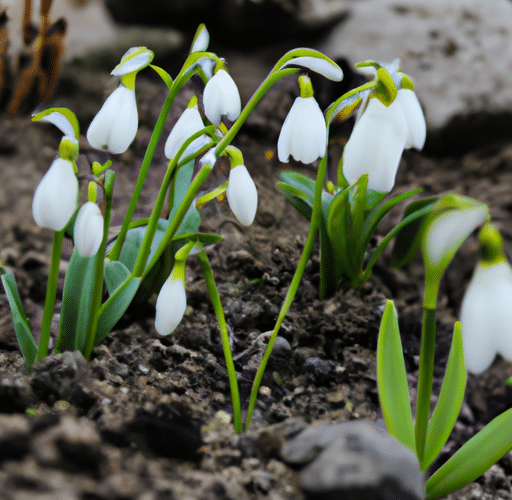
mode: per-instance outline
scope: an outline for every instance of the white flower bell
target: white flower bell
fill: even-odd
[[[326,151],[327,131],[324,116],[318,104],[313,95],[310,79],[303,74],[299,79],[301,90],[301,96],[297,97],[284,122],[278,140],[277,148],[279,161],[288,162],[291,155],[295,160],[308,164],[324,156]]]
[[[197,97],[191,99],[187,109],[182,114],[175,124],[168,137],[164,147],[165,156],[169,159],[174,158],[180,148],[187,139],[204,128],[203,122],[197,106]],[[208,143],[209,139],[205,134],[196,139],[186,148],[181,157],[184,158],[193,153]]]
[[[76,250],[81,257],[90,257],[96,255],[103,239],[104,225],[104,220],[98,205],[92,201],[88,201],[80,208],[75,222],[74,231],[74,241]]]
[[[219,126],[223,115],[227,116],[229,120],[233,121],[237,119],[241,111],[241,101],[238,89],[235,83],[226,70],[221,69],[208,81],[204,89],[203,96],[203,100],[205,115],[212,124]]]
[[[168,335],[173,332],[182,320],[186,307],[186,295],[184,283],[184,279],[176,275],[179,273],[175,273],[176,265],[169,277],[163,285],[157,297],[156,305],[155,328],[160,335]]]
[[[257,209],[258,197],[256,186],[247,169],[244,164],[240,164],[231,169],[230,173],[228,186],[226,190],[227,200],[232,211],[241,224],[245,226],[250,226],[254,220]]]
[[[138,128],[138,114],[134,89],[127,88],[122,82],[111,95],[107,99],[91,123],[87,132],[87,139],[92,146],[97,149],[105,149],[112,153],[117,154],[125,152],[128,148],[134,139]]]
[[[77,205],[78,189],[78,182],[74,170],[73,163],[67,159],[56,158],[36,189],[32,204],[32,209],[34,220],[39,226],[51,229],[55,231],[61,231],[67,224],[75,211]]]
[[[376,98],[370,98],[366,108],[360,116],[354,127],[345,147],[343,155],[343,174],[346,180],[351,184],[357,181],[363,174],[368,174],[368,188],[380,192],[388,192],[392,189],[401,156],[406,144],[409,132],[405,115],[402,107],[396,99],[388,108]]]
[[[468,371],[477,374],[482,372],[490,366],[495,356],[499,353],[508,361],[512,361],[512,268],[504,256],[501,235],[492,225],[486,224],[479,234],[483,250],[484,257],[478,264],[463,299],[460,315],[462,327],[463,347],[466,367]]]

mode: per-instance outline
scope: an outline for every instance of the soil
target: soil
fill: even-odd
[[[237,435],[232,430],[229,389],[218,328],[197,258],[191,258],[187,267],[187,310],[180,326],[170,337],[159,337],[154,328],[154,302],[128,311],[88,363],[75,354],[50,355],[28,374],[17,346],[6,297],[0,293],[0,499],[160,500],[167,499],[303,499],[295,474],[279,457],[279,449],[286,436],[310,423],[338,422],[360,418],[379,420],[380,414],[376,385],[375,350],[380,319],[386,299],[396,300],[412,397],[417,376],[421,314],[423,269],[419,258],[405,269],[391,269],[389,249],[380,259],[369,282],[359,291],[344,288],[327,301],[318,300],[319,266],[317,250],[308,265],[295,300],[284,323],[263,384],[251,426],[245,434]],[[275,155],[277,132],[293,99],[292,85],[284,81],[257,109],[256,119],[236,139],[259,191],[259,210],[253,225],[246,229],[237,222],[226,203],[213,202],[203,210],[203,229],[222,233],[223,241],[208,250],[230,331],[244,405],[266,340],[265,333],[272,329],[305,242],[308,222],[286,202],[276,186],[282,169],[296,169],[315,177],[315,167],[279,164]],[[54,157],[61,136],[52,126],[32,123],[26,118],[4,116],[0,122],[0,210],[0,260],[15,272],[22,300],[34,326],[41,319],[52,234],[33,223],[30,207],[34,189]],[[405,152],[397,179],[395,193],[422,187],[426,196],[449,191],[466,194],[489,204],[493,219],[503,233],[509,254],[512,246],[512,144],[491,144],[455,157],[450,151]],[[504,384],[512,374],[512,366],[499,358],[481,377],[470,376],[463,410],[438,463],[442,462],[495,416],[512,406],[512,389]],[[117,177],[114,225],[120,222],[149,137],[165,95],[164,88],[146,73],[137,82],[141,130],[128,152],[112,158]],[[435,392],[439,385],[462,295],[476,261],[476,241],[469,239],[447,272],[440,294]],[[66,66],[55,102],[75,110],[84,131],[103,100],[109,68],[80,62]],[[512,455],[508,454],[478,481],[451,498],[512,498]],[[166,164],[162,143],[157,150],[138,216],[146,215]],[[85,179],[89,162],[98,156],[83,139],[81,143],[80,176]],[[166,127],[166,133],[194,91],[190,85],[181,94]],[[383,236],[400,217],[404,207],[398,207],[382,223],[378,234]]]

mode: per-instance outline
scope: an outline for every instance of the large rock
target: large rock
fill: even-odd
[[[336,27],[318,48],[332,57],[345,56],[355,62],[367,59],[390,61],[397,57],[401,58],[401,69],[412,77],[416,85],[418,95],[425,108],[429,131],[439,130],[449,124],[467,135],[467,143],[485,143],[494,138],[512,138],[510,122],[512,111],[512,86],[510,82],[510,69],[512,65],[512,3],[508,0],[495,0],[488,2],[476,0],[447,0],[443,1],[419,0],[359,0],[348,2],[350,14],[347,20]],[[466,122],[467,116],[475,120],[476,133]],[[493,114],[493,120],[487,120],[481,115]]]
[[[360,420],[333,425],[311,426],[282,447],[281,456],[289,465],[303,467],[299,473],[299,483],[308,500],[333,500],[342,498],[346,500],[420,500],[424,498],[424,479],[417,459],[414,453],[372,422]]]

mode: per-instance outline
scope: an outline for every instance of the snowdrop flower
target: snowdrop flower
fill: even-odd
[[[44,227],[56,231],[62,231],[72,216],[77,206],[78,186],[78,182],[74,170],[73,163],[67,159],[57,158],[53,163],[37,187],[34,196],[32,204],[32,209],[34,220],[40,227]]]
[[[244,164],[240,164],[231,169],[230,173],[228,186],[226,190],[227,200],[232,211],[241,224],[245,226],[250,226],[254,220],[257,208],[258,200],[258,196],[256,186]]]
[[[501,235],[492,225],[488,224],[480,232],[481,240],[488,232],[500,248],[490,252],[486,252],[484,243],[484,257],[478,264],[463,299],[460,316],[462,327],[463,347],[466,367],[468,371],[477,374],[482,372],[490,366],[496,354],[500,354],[506,359],[512,362],[512,268],[504,256]]]
[[[203,122],[197,106],[197,98],[193,97],[189,103],[188,107],[182,114],[171,131],[165,144],[165,156],[169,159],[174,158],[183,143],[190,137],[204,128]],[[202,135],[193,141],[185,150],[182,155],[183,158],[193,153],[209,142],[207,135]]]
[[[174,331],[181,321],[186,308],[186,296],[184,280],[184,276],[177,276],[181,273],[176,272],[176,265],[169,277],[162,287],[158,295],[156,303],[156,307],[155,328],[160,335],[168,335]]]
[[[426,138],[426,123],[425,118],[416,94],[413,90],[403,88],[399,90],[395,99],[402,107],[407,122],[408,130],[408,134],[405,146],[405,149],[414,148],[420,150],[423,148]]]
[[[206,51],[208,47],[210,39],[209,33],[204,24],[200,24],[197,30],[191,45],[190,53]]]
[[[205,115],[212,124],[219,126],[223,115],[227,116],[229,120],[233,121],[237,119],[241,111],[241,99],[236,84],[226,70],[221,69],[208,81],[204,89],[203,96],[203,100]]]
[[[390,192],[393,186],[400,159],[408,138],[408,126],[402,107],[396,99],[388,108],[376,98],[370,98],[366,108],[357,121],[345,147],[343,157],[343,175],[350,184],[355,183],[363,174],[369,174],[368,189],[383,192]]]
[[[279,161],[288,163],[290,154],[295,160],[308,164],[325,155],[327,136],[326,123],[322,112],[314,97],[310,79],[304,75],[298,77],[301,90],[301,96],[297,97],[284,122],[278,140],[277,148]]]
[[[134,139],[138,128],[138,115],[135,94],[135,90],[127,87],[122,82],[111,95],[107,99],[91,123],[87,132],[87,139],[92,146],[97,149],[105,149],[112,153],[117,154],[125,152]]]
[[[91,201],[87,201],[80,209],[77,216],[74,228],[74,241],[76,250],[81,257],[90,257],[96,255],[103,239],[104,225],[104,220],[98,205]]]

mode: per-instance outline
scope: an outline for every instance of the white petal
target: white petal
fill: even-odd
[[[52,124],[56,126],[64,135],[77,142],[76,135],[75,131],[68,117],[61,112],[55,111],[44,116],[39,119],[39,121],[47,122]]]
[[[103,238],[104,220],[100,210],[97,204],[89,201],[82,205],[79,211],[75,222],[74,231],[74,238],[75,248],[81,257],[90,257],[96,255],[101,244]]]
[[[447,256],[455,253],[462,243],[475,229],[483,224],[487,219],[487,213],[485,208],[472,208],[474,209],[459,210],[461,209],[448,210],[440,214],[431,224],[426,235],[424,251],[432,266],[438,266]]]
[[[32,209],[34,220],[39,226],[51,229],[55,231],[61,231],[67,224],[76,209],[78,192],[78,182],[74,172],[72,162],[57,157],[37,187],[33,198]]]
[[[408,126],[408,135],[405,147],[406,149],[412,147],[419,150],[423,149],[426,137],[426,124],[424,115],[420,104],[414,91],[407,89],[399,89],[396,99],[402,107]]]
[[[341,81],[343,78],[343,72],[337,65],[333,65],[332,62],[322,58],[309,56],[300,56],[292,59],[286,62],[280,69],[284,68],[291,65],[304,67],[324,76],[326,78],[335,81]]]
[[[327,135],[325,120],[322,112],[314,97],[305,98],[297,97],[284,122],[279,137],[277,146],[279,161],[284,162],[288,162],[290,154],[296,160],[308,164],[325,155]]]
[[[87,138],[90,144],[97,149],[105,149],[112,153],[117,154],[125,152],[134,139],[138,128],[138,115],[136,103],[135,92],[121,84],[117,88],[107,99],[91,123],[87,133]]]
[[[202,29],[197,33],[192,45],[191,49],[191,53],[197,52],[206,51],[208,47],[210,39],[209,32],[203,24]]]
[[[497,264],[489,266],[478,264],[471,281],[467,289],[462,303],[460,316],[462,325],[463,345],[466,366],[467,370],[473,373],[481,373],[489,367],[498,351],[508,360],[512,362],[512,270],[508,262],[502,262]]]
[[[111,75],[121,76],[141,69],[150,64],[154,57],[154,53],[145,47],[132,47],[124,54],[120,62],[111,73]]]
[[[165,155],[168,159],[172,159],[176,154],[186,139],[204,128],[203,122],[199,112],[197,106],[186,109],[182,114],[171,131],[165,144]],[[206,136],[202,136],[195,140],[188,146],[183,155],[185,157],[204,145]]]
[[[372,98],[356,123],[344,150],[343,161],[343,173],[346,179],[350,183],[356,182],[364,173],[369,175],[368,188],[374,190],[382,192],[389,192],[393,187],[397,170],[407,137],[407,126],[405,117],[401,107],[398,103],[394,102],[388,107],[384,106],[377,98]]]
[[[159,293],[156,304],[155,328],[160,335],[168,335],[173,332],[181,321],[186,308],[186,294],[183,282],[179,279],[174,279],[171,272],[171,276],[166,280]]]
[[[250,226],[254,220],[257,209],[258,199],[257,189],[245,165],[238,165],[230,171],[228,186],[226,192],[227,198],[230,208],[242,225],[246,226]]]
[[[229,74],[224,70],[219,70],[206,84],[203,94],[203,101],[206,116],[211,123],[216,125],[220,125],[222,115],[226,115],[229,120],[233,121],[237,119],[241,111],[241,101],[237,86]]]

